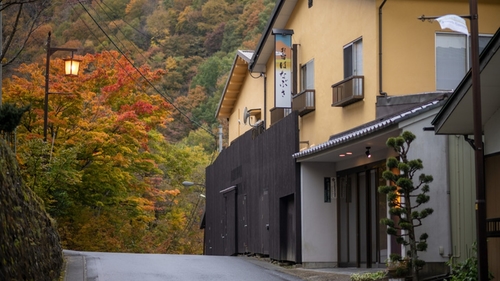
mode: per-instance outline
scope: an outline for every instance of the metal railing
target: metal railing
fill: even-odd
[[[337,83],[332,85],[332,106],[343,107],[361,100],[363,100],[364,96],[364,76],[352,76]]]
[[[299,116],[302,116],[307,114],[315,110],[315,90],[313,89],[307,89],[292,97],[292,110],[297,110],[299,114]]]
[[[271,124],[269,125],[272,125],[279,121],[285,117],[292,112],[292,108],[274,108],[270,110],[271,116]]]

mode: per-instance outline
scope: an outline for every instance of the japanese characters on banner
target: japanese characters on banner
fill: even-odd
[[[291,108],[292,76],[292,54],[291,50],[292,50],[291,34],[281,34],[275,33],[275,107],[280,108]]]

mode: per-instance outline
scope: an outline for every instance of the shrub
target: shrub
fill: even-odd
[[[386,276],[386,272],[384,271],[377,271],[377,272],[357,273],[350,275],[350,280],[353,281],[365,281],[380,280],[385,278]]]
[[[475,241],[472,245],[472,252],[468,258],[464,261],[460,263],[453,264],[453,259],[449,259],[451,260],[446,263],[452,267],[452,273],[450,281],[473,281],[478,280],[478,273],[477,246]],[[489,272],[489,280],[493,280],[493,275]]]

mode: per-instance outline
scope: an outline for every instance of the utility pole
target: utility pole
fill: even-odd
[[[478,281],[488,281],[488,261],[487,246],[486,223],[485,179],[484,170],[484,153],[482,135],[482,125],[481,92],[480,84],[479,61],[478,11],[477,0],[469,0],[470,8],[471,47],[471,63],[473,110],[474,143],[476,147],[475,152],[475,172],[476,194],[476,223],[478,270]]]

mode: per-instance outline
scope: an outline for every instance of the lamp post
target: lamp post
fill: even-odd
[[[478,281],[489,281],[488,260],[487,238],[486,229],[486,202],[485,198],[486,194],[485,184],[484,163],[484,152],[482,136],[482,114],[480,78],[479,57],[479,41],[478,18],[478,7],[477,0],[469,0],[469,15],[459,17],[470,19],[471,61],[472,94],[474,146],[475,158],[475,179],[476,199],[475,203],[476,215],[477,256],[478,264]],[[425,17],[423,15],[420,19],[435,19],[438,17]]]
[[[202,192],[200,192],[199,197],[190,215],[190,220],[186,226],[185,230],[189,229],[194,221],[194,217],[196,213],[195,213],[202,199],[206,199],[206,195]],[[204,191],[206,187],[204,184],[196,183],[189,181],[183,181],[182,183],[184,187],[197,186],[203,187],[201,191]],[[205,241],[206,237],[205,236],[205,232],[203,232],[203,239],[202,250],[203,256],[205,253]],[[202,228],[200,225],[200,229]]]
[[[201,191],[203,192],[205,190],[206,186],[204,184],[196,183],[189,181],[184,181],[182,182],[183,186],[187,187],[194,186],[198,186],[202,187]],[[204,198],[206,198],[206,195],[202,193],[200,193],[200,196]]]
[[[46,68],[45,75],[45,85],[44,108],[44,127],[43,131],[44,137],[44,142],[48,141],[47,140],[48,113],[48,97],[50,93],[49,90],[49,76],[50,62],[50,58],[52,54],[58,51],[68,51],[72,53],[71,58],[64,59],[65,65],[65,75],[70,76],[78,76],[79,63],[82,61],[73,58],[73,52],[77,52],[77,49],[71,48],[55,48],[50,46],[51,40],[51,32],[48,33],[47,46]]]

